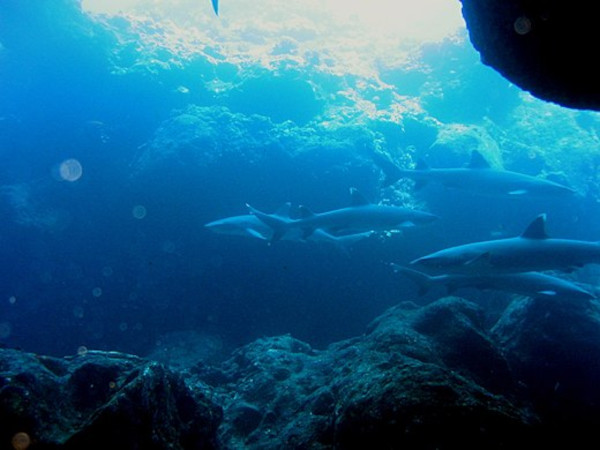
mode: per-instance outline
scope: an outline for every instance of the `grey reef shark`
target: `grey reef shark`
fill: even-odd
[[[430,182],[439,183],[445,187],[466,190],[480,194],[496,196],[511,196],[515,197],[528,196],[552,196],[566,194],[574,194],[576,191],[567,186],[545,179],[516,172],[492,168],[480,153],[476,150],[471,153],[470,163],[466,167],[456,168],[431,168],[422,160],[418,161],[415,170],[401,169],[386,157],[379,153],[374,153],[374,162],[381,168],[385,175],[384,185],[388,186],[403,178],[409,178],[415,181],[415,189],[419,189]]]
[[[323,230],[329,233],[337,235],[375,231],[389,231],[412,226],[431,223],[438,217],[427,212],[401,207],[385,205],[379,205],[371,203],[354,188],[350,188],[351,204],[347,207],[318,213],[314,213],[304,206],[299,206],[300,218],[294,219],[274,214],[267,214],[247,204],[250,212],[260,219],[263,223],[271,228],[273,232],[271,240],[276,241],[282,238],[285,234],[295,230],[299,230],[303,239],[307,239],[317,230]]]
[[[241,215],[228,217],[210,222],[204,225],[206,228],[216,233],[230,235],[235,235],[255,238],[262,240],[271,241],[273,237],[273,230],[254,214]],[[332,234],[322,229],[317,229],[308,237],[310,241],[327,242],[340,246],[342,248],[369,237],[374,233],[371,231],[339,235]],[[291,205],[288,201],[274,213],[270,216],[279,218],[282,220],[289,220],[291,216]],[[297,229],[293,229],[281,236],[281,240],[295,241],[295,242],[307,240],[302,238],[301,230]]]
[[[474,288],[482,290],[498,290],[538,298],[549,298],[558,297],[579,300],[589,300],[597,298],[595,294],[570,281],[557,277],[537,272],[511,273],[488,275],[452,274],[438,275],[434,276],[394,264],[391,264],[395,271],[401,273],[418,285],[420,297],[437,286],[443,287],[450,295],[460,288]]]
[[[409,264],[443,272],[485,274],[555,270],[570,272],[587,264],[593,263],[600,264],[600,243],[588,241],[550,238],[546,232],[546,215],[542,214],[535,218],[520,236],[495,240],[483,241],[447,248],[414,260]]]

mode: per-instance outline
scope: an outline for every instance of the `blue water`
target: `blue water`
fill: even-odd
[[[596,113],[569,110],[533,99],[480,63],[465,34],[436,43],[406,45],[411,62],[380,62],[371,73],[340,72],[340,60],[318,47],[311,49],[311,37],[296,36],[273,47],[268,65],[225,49],[226,30],[189,54],[168,45],[158,48],[151,44],[161,36],[152,22],[131,27],[127,19],[92,19],[63,1],[37,8],[10,1],[0,7],[0,289],[0,344],[46,354],[73,354],[81,347],[149,354],[173,332],[192,331],[224,351],[263,336],[288,333],[317,347],[362,333],[367,323],[400,301],[432,301],[417,298],[415,286],[392,272],[388,263],[408,264],[413,258],[451,245],[519,234],[537,213],[547,212],[549,232],[555,237],[600,240],[598,179],[600,119]],[[441,217],[435,224],[366,239],[345,250],[321,242],[272,242],[212,233],[202,226],[213,219],[247,213],[246,202],[270,213],[287,201],[321,211],[347,206],[350,186],[358,188],[370,200],[425,209]],[[518,172],[556,178],[578,190],[577,197],[541,199],[490,198],[432,186],[416,193],[409,181],[385,189],[381,169],[372,162],[373,151],[380,151],[404,167],[423,157],[434,167],[457,167],[466,163],[473,148],[479,148],[493,164]],[[488,307],[493,298],[505,307],[511,296],[470,291],[463,295]],[[569,277],[593,287],[598,283],[598,271],[590,267]],[[61,163],[75,159],[74,173]]]

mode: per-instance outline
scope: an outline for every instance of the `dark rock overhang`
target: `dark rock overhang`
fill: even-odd
[[[463,15],[466,21],[472,43],[479,52],[483,63],[492,67],[510,81],[539,98],[572,108],[600,110],[600,66],[597,62],[598,41],[596,3],[583,1],[565,2],[554,0],[461,0],[463,7]]]

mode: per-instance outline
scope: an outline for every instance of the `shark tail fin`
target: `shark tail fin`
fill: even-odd
[[[418,287],[418,295],[421,296],[425,295],[431,288],[433,284],[430,276],[424,273],[417,271],[392,263],[392,266],[395,272],[401,273],[415,283]]]
[[[255,208],[248,204],[245,205],[249,208],[250,213],[254,215],[266,225],[273,230],[273,236],[271,237],[271,241],[276,241],[281,239],[285,233],[287,229],[287,222],[284,218],[279,216],[275,214],[267,214]]]

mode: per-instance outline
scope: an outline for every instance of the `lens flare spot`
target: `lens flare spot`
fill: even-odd
[[[521,35],[525,35],[529,33],[531,31],[532,27],[532,23],[530,19],[528,17],[524,16],[520,16],[515,20],[514,25],[514,29],[517,34]]]
[[[146,217],[147,211],[144,205],[137,205],[133,207],[132,212],[133,217],[137,219],[142,219]]]
[[[27,433],[23,432],[17,432],[13,437],[11,441],[11,442],[13,449],[18,450],[24,450],[28,448],[31,444],[31,439],[29,435]]]
[[[76,159],[71,158],[64,161],[60,164],[59,169],[59,175],[61,179],[65,181],[74,182],[80,179],[82,175],[83,171],[81,163]]]

